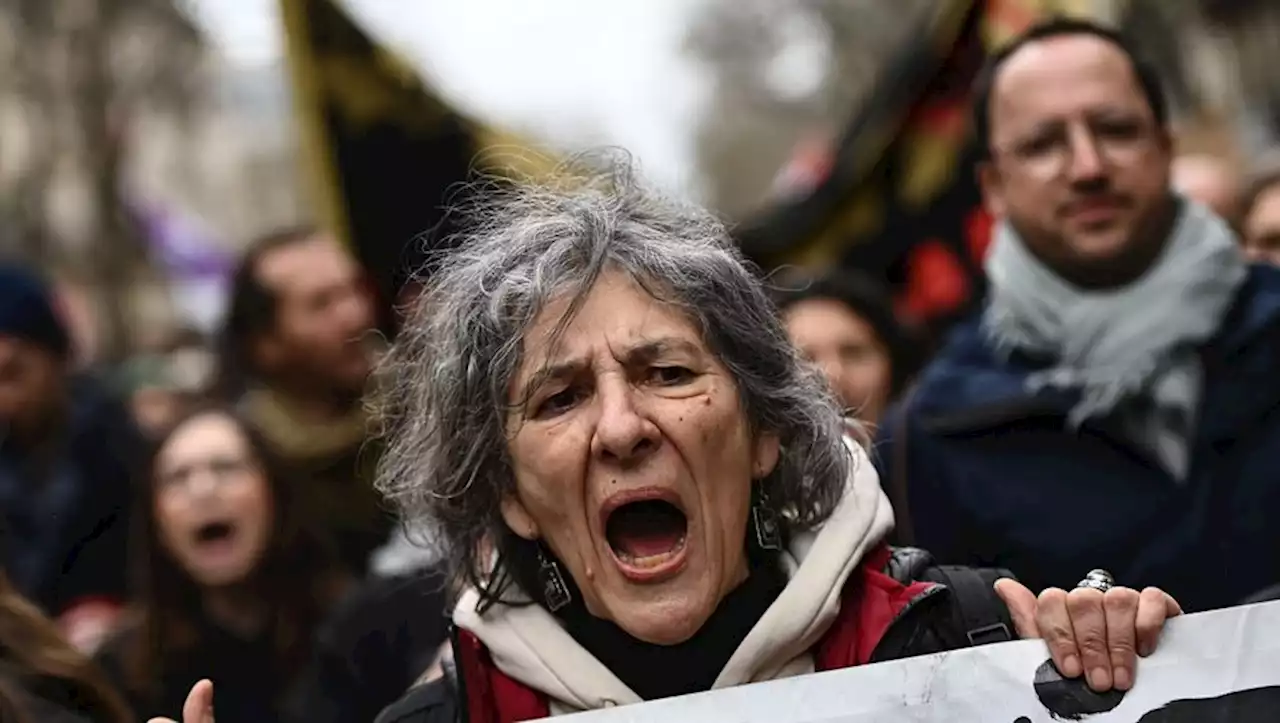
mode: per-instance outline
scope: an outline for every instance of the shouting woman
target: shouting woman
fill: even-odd
[[[641,189],[621,162],[603,178],[515,192],[485,209],[462,244],[435,269],[390,358],[394,394],[380,485],[413,521],[433,524],[452,559],[456,587],[454,670],[413,690],[379,717],[388,723],[528,720],[929,653],[1014,637],[1044,637],[1061,671],[1070,678],[1102,666],[1109,688],[1131,685],[1137,651],[1149,652],[1176,603],[1160,590],[1096,589],[1030,591],[1012,579],[981,586],[982,601],[941,584],[924,554],[890,550],[883,542],[894,522],[857,425],[846,421],[826,385],[793,348],[766,292],[712,215]],[[184,711],[187,723],[210,721],[208,682],[194,688]],[[968,630],[957,612],[962,603],[967,613],[997,610],[990,624]]]
[[[310,654],[313,633],[327,607],[339,595],[347,582],[307,521],[300,518],[294,492],[276,472],[266,447],[250,429],[229,410],[207,407],[179,420],[158,443],[147,483],[139,485],[137,562],[141,579],[140,600],[123,630],[99,653],[100,661],[137,711],[145,716],[175,709],[202,676],[219,679],[218,705],[230,719],[268,723],[286,718],[288,692]]]

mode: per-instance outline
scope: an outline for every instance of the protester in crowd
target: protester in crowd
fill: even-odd
[[[1246,198],[1243,225],[1245,250],[1251,260],[1280,267],[1280,152],[1267,159],[1255,173]]]
[[[1215,214],[1233,226],[1241,220],[1241,204],[1243,192],[1241,175],[1236,167],[1223,158],[1209,154],[1186,154],[1174,158],[1171,178],[1172,188],[1186,198],[1204,204]]]
[[[31,602],[23,598],[0,568],[0,721],[7,723],[135,723],[122,698],[109,685],[100,671],[64,639],[59,628]],[[8,533],[0,522],[0,548],[12,542],[5,539]]]
[[[305,489],[297,498],[314,509],[314,515],[332,535],[349,568],[361,574],[367,569],[369,553],[386,541],[393,523],[371,486],[377,450],[366,444],[368,427],[362,399],[374,360],[371,350],[374,325],[373,307],[356,262],[331,236],[309,229],[284,230],[260,239],[250,246],[234,275],[225,322],[219,388],[226,400],[235,402],[280,457],[292,482]]]
[[[16,589],[55,619],[76,644],[89,650],[111,625],[127,592],[125,575],[131,471],[141,451],[141,442],[125,410],[95,378],[71,371],[72,349],[67,330],[55,308],[49,286],[31,270],[14,263],[0,263],[0,513],[13,538],[1,561]]]
[[[490,721],[529,720],[966,646],[973,642],[1045,635],[1056,663],[1071,678],[1096,667],[1089,683],[1101,690],[1131,686],[1136,658],[1119,650],[1150,652],[1176,603],[1159,589],[1051,590],[1038,599],[1020,583],[964,569],[942,576],[971,582],[941,595],[924,552],[894,554],[881,542],[892,526],[892,511],[863,448],[857,422],[847,422],[823,380],[795,352],[767,293],[713,215],[645,190],[621,162],[602,178],[517,189],[475,214],[472,235],[440,263],[390,356],[386,419],[390,442],[381,464],[380,488],[401,504],[408,522],[436,532],[450,559],[457,599],[456,681],[447,675],[415,689],[379,717],[383,721]],[[209,721],[209,684],[194,687],[184,710],[185,723]]]
[[[898,397],[920,365],[921,351],[918,341],[897,319],[888,292],[870,279],[850,271],[837,270],[818,277],[792,272],[777,279],[778,301],[789,338],[803,356],[821,369],[844,406],[864,422],[876,425],[889,404]]]
[[[218,706],[232,720],[263,722],[281,720],[288,689],[309,656],[314,631],[328,608],[344,591],[347,578],[338,572],[330,552],[309,528],[290,487],[275,472],[270,452],[252,429],[229,411],[206,408],[180,421],[158,446],[148,478],[139,486],[135,567],[140,577],[138,606],[118,635],[105,646],[99,659],[139,713],[151,716],[180,706],[189,688],[204,675],[219,679]]]
[[[979,170],[987,204],[1000,220],[986,266],[992,292],[982,313],[962,325],[886,423],[878,452],[885,478],[899,500],[899,523],[909,514],[915,540],[946,562],[1004,565],[1032,587],[1070,584],[1082,567],[1103,566],[1133,585],[1161,585],[1193,611],[1228,606],[1280,580],[1280,548],[1272,522],[1279,516],[1280,394],[1280,271],[1246,266],[1230,227],[1202,206],[1182,199],[1169,190],[1171,144],[1166,103],[1153,71],[1112,31],[1084,21],[1056,20],[1030,30],[993,57],[976,90],[976,131],[988,153]]]

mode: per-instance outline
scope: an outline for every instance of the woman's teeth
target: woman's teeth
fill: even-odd
[[[685,543],[685,537],[681,536],[671,549],[663,552],[641,556],[635,556],[623,550],[616,550],[615,552],[621,561],[630,566],[640,569],[647,569],[661,566],[676,556],[683,550]]]

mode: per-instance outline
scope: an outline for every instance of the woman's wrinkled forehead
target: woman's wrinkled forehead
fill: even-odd
[[[564,367],[589,363],[591,357],[606,353],[617,361],[665,352],[679,352],[692,356],[713,357],[698,326],[685,310],[672,301],[659,298],[643,286],[621,272],[610,271],[603,274],[589,290],[561,293],[543,307],[522,336],[520,364],[512,380],[511,388],[516,397],[540,377],[552,375]]]

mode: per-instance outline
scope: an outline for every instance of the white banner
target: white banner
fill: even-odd
[[[670,723],[689,721],[733,721],[739,723],[1055,723],[1064,719],[1097,723],[1280,723],[1280,603],[1268,603],[1183,617],[1169,622],[1156,654],[1139,662],[1135,687],[1125,695],[1094,696],[1075,681],[1062,681],[1048,662],[1047,648],[1040,641],[1021,641],[710,692],[571,716],[573,723]]]

